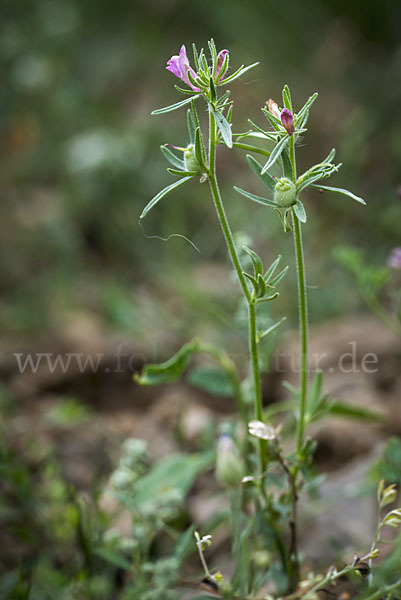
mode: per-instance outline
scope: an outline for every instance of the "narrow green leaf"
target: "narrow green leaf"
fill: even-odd
[[[175,355],[165,362],[158,364],[147,364],[140,375],[136,374],[133,377],[134,381],[143,386],[149,386],[158,385],[166,383],[171,383],[177,381],[181,376],[187,367],[193,354],[198,350],[199,344],[197,340],[193,340],[182,347]]]
[[[280,294],[277,292],[273,294],[272,295],[257,299],[256,302],[258,304],[264,302],[272,301],[273,300],[277,298]]]
[[[251,249],[244,245],[243,248],[251,258],[254,268],[254,275],[256,276],[263,273],[263,265],[261,260],[257,253],[255,252]]]
[[[256,153],[266,157],[270,156],[270,152],[267,151],[261,148],[253,146],[239,142],[233,142],[233,146],[234,148],[238,148],[243,150]]]
[[[296,125],[302,120],[305,115],[309,110],[311,106],[319,95],[316,91],[306,102],[304,105],[297,114],[295,118],[295,125]]]
[[[286,266],[283,270],[270,281],[270,285],[274,287],[277,285],[286,274],[289,269],[289,266]]]
[[[191,95],[193,98],[196,94],[197,93],[193,90],[189,88],[182,88],[177,85],[174,85],[174,88],[181,93],[188,94],[186,95]]]
[[[105,547],[101,547],[94,550],[95,554],[107,562],[126,571],[130,570],[132,566],[130,562],[123,556],[118,553],[118,552],[111,549]]]
[[[357,196],[351,192],[347,190],[340,188],[328,186],[323,186],[315,184],[312,184],[312,187],[316,187],[316,188],[344,195],[349,197],[364,205],[366,205],[366,203],[362,198]]]
[[[283,322],[287,320],[287,317],[284,317],[265,330],[258,333],[258,341],[260,341],[269,335],[279,327]]]
[[[192,44],[192,45],[195,68],[195,72],[199,70],[199,58],[197,50],[195,43]]]
[[[162,153],[167,160],[176,168],[184,170],[185,166],[185,164],[183,160],[177,157],[173,151],[167,146],[163,144],[160,148]]]
[[[220,131],[224,141],[228,148],[232,148],[232,133],[231,126],[226,119],[222,113],[218,110],[213,109],[213,111],[216,121],[218,128]]]
[[[270,280],[278,266],[281,260],[281,256],[280,254],[270,266],[267,270],[264,276],[266,283],[269,283]]]
[[[341,417],[353,419],[371,421],[384,420],[384,415],[380,413],[358,406],[348,404],[344,402],[338,400],[334,400],[329,410],[330,414]]]
[[[182,534],[175,549],[174,553],[174,557],[178,562],[180,564],[189,556],[194,552],[195,552],[196,546],[194,543],[194,534],[196,527],[193,523],[183,534]]]
[[[276,183],[273,177],[266,173],[262,174],[262,167],[258,161],[251,155],[247,155],[247,159],[248,163],[253,171],[267,186],[272,191],[274,191]]]
[[[210,53],[212,61],[213,68],[212,71],[212,77],[214,77],[216,73],[217,65],[217,52],[215,44],[213,39],[211,39],[208,43]]]
[[[155,115],[162,114],[176,110],[187,104],[200,97],[200,93],[195,96],[191,95],[191,97],[185,99],[175,104],[159,109],[152,111],[151,115]]]
[[[307,219],[306,213],[302,202],[298,199],[297,198],[296,203],[293,207],[294,212],[297,217],[302,223],[306,223]]]
[[[246,67],[242,66],[234,73],[230,76],[226,78],[219,82],[219,85],[224,85],[229,82],[233,81],[238,78],[242,76],[244,74],[249,70],[255,67],[260,63],[256,62]]]
[[[278,159],[288,143],[289,143],[290,137],[291,136],[287,135],[281,139],[277,144],[272,151],[270,156],[268,160],[263,167],[261,173],[263,174],[270,168],[271,168],[276,161]]]
[[[312,417],[319,405],[320,401],[323,382],[323,373],[321,370],[317,370],[311,384],[308,395],[307,400],[307,410],[310,417]]]
[[[264,297],[267,292],[267,288],[266,283],[262,275],[263,274],[258,274],[257,277],[258,288],[257,293],[258,297]]]
[[[236,186],[234,186],[234,188],[237,192],[250,199],[256,202],[265,206],[274,207],[276,207],[276,204],[272,201],[262,197],[255,195],[240,188]]]
[[[217,96],[216,91],[216,90],[213,79],[211,76],[209,80],[210,98],[212,103],[215,104]]]
[[[323,163],[332,163],[333,159],[334,160],[336,152],[337,151],[333,148],[328,155],[322,162]]]
[[[263,106],[262,111],[271,124],[273,128],[277,131],[282,131],[282,125],[280,120],[270,113],[268,109],[264,107]]]
[[[202,167],[206,168],[206,155],[205,151],[201,134],[200,127],[197,127],[195,133],[195,152],[196,158],[198,162]]]
[[[195,142],[195,136],[196,124],[195,124],[191,109],[187,109],[187,123],[189,135],[189,138],[192,144]]]
[[[245,272],[242,272],[242,273],[252,284],[253,285],[255,294],[257,294],[258,286],[258,284],[256,278],[249,274]]]
[[[167,168],[167,171],[172,174],[179,177],[187,176],[188,177],[193,177],[199,174],[201,174],[197,171],[190,171],[178,170],[170,168]]]
[[[289,88],[287,84],[285,84],[282,93],[283,103],[285,108],[286,108],[292,112],[293,111],[292,104],[291,96]]]
[[[292,178],[292,168],[290,160],[288,154],[287,150],[284,150],[281,155],[281,158],[284,175],[291,180]]]
[[[143,210],[139,218],[140,221],[146,217],[149,212],[163,197],[179,186],[193,178],[188,176],[173,183],[166,187],[157,194],[146,206]]]

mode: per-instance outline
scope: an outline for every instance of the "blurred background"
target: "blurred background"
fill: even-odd
[[[401,5],[400,1],[290,0],[281,3],[270,0],[202,0],[93,1],[65,0],[3,0],[1,8],[0,179],[0,298],[2,405],[14,424],[10,430],[17,457],[40,462],[43,450],[32,442],[27,452],[27,433],[35,435],[39,427],[43,445],[55,441],[70,481],[85,488],[94,475],[93,462],[85,467],[82,456],[93,456],[92,432],[77,436],[75,423],[88,418],[92,428],[99,410],[108,415],[107,432],[124,436],[135,433],[136,414],[149,412],[156,390],[136,392],[130,373],[148,360],[161,361],[194,335],[242,353],[244,340],[236,331],[238,294],[206,185],[191,182],[164,198],[139,228],[138,217],[146,203],[172,180],[159,149],[163,143],[185,146],[187,138],[184,110],[151,117],[151,111],[182,99],[173,86],[179,82],[164,67],[184,42],[189,52],[193,41],[201,49],[212,36],[218,49],[229,48],[232,69],[260,60],[260,65],[232,84],[236,131],[246,131],[248,117],[262,126],[261,108],[270,97],[279,102],[283,84],[289,83],[296,109],[315,91],[320,92],[309,119],[309,130],[298,151],[300,171],[325,157],[333,146],[343,167],[328,183],[350,189],[367,200],[366,208],[343,196],[313,193],[304,197],[308,218],[304,235],[310,290],[310,317],[317,326],[331,319],[359,317],[367,311],[347,271],[334,258],[335,249],[344,244],[356,246],[370,263],[381,268],[393,247],[400,245],[401,175]],[[271,263],[280,252],[286,265],[292,258],[292,241],[274,214],[233,193],[232,183],[258,194],[264,193],[247,166],[242,152],[221,147],[218,157],[221,187],[234,232]],[[41,364],[36,373],[21,374],[14,354],[36,353],[102,353],[101,374],[70,367],[66,372]],[[272,308],[273,317],[287,316],[287,336],[297,324],[295,271],[291,270],[281,287],[281,297]],[[116,372],[115,354],[120,343],[128,349],[120,371]],[[161,456],[169,446],[159,437],[153,453]],[[9,560],[14,565],[24,553],[25,540]],[[175,232],[187,236],[199,249],[199,253],[180,236],[161,241]],[[110,469],[107,456],[97,462],[100,473]],[[170,412],[151,416],[165,427]],[[367,347],[381,336],[373,328]],[[323,344],[330,339],[331,329],[323,335]]]

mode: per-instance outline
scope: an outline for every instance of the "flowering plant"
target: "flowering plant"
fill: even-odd
[[[156,194],[143,210],[139,220],[143,220],[162,198],[179,186],[200,176],[200,182],[207,181],[228,253],[247,307],[248,321],[250,376],[242,381],[235,364],[223,351],[195,340],[187,344],[165,363],[147,365],[135,381],[142,385],[153,385],[177,380],[189,366],[192,357],[198,352],[209,352],[220,365],[230,386],[231,394],[236,400],[245,433],[241,437],[240,426],[222,434],[217,445],[216,477],[226,487],[230,503],[230,521],[232,533],[233,575],[230,579],[209,570],[204,554],[211,541],[210,533],[202,537],[196,532],[196,542],[205,575],[201,586],[216,597],[253,599],[267,597],[266,587],[278,596],[288,593],[288,598],[317,598],[316,593],[341,577],[355,573],[368,574],[372,598],[376,592],[371,574],[371,562],[377,556],[381,530],[384,525],[397,526],[401,524],[400,511],[396,509],[380,521],[376,538],[369,552],[361,558],[357,556],[343,569],[332,568],[324,575],[307,574],[301,562],[298,544],[298,499],[308,485],[316,485],[312,468],[315,443],[307,434],[308,425],[338,410],[340,403],[322,392],[322,373],[317,371],[312,382],[308,381],[308,322],[306,277],[301,228],[308,218],[300,195],[310,188],[343,195],[365,205],[362,198],[343,188],[321,185],[321,181],[337,173],[341,165],[334,163],[335,149],[324,159],[301,174],[297,174],[296,147],[301,135],[305,134],[310,110],[318,95],[314,93],[298,111],[294,110],[289,87],[284,85],[282,97],[283,109],[270,99],[261,110],[268,123],[268,130],[250,121],[251,130],[237,134],[232,129],[233,102],[228,89],[219,96],[219,88],[233,81],[258,64],[242,66],[229,76],[229,50],[218,51],[212,39],[209,43],[210,60],[193,46],[194,68],[190,65],[185,46],[168,61],[167,69],[186,84],[188,88],[174,87],[188,97],[175,104],[153,111],[154,116],[187,106],[188,144],[184,147],[163,145],[160,150],[171,165],[168,172],[179,179]],[[262,304],[276,300],[279,296],[278,287],[289,267],[279,270],[280,255],[266,268],[261,257],[250,247],[237,248],[217,181],[216,149],[219,144],[247,151],[246,161],[254,173],[267,189],[267,196],[258,196],[234,185],[238,193],[265,208],[273,208],[280,218],[285,232],[293,231],[299,303],[299,343],[301,362],[298,389],[289,387],[290,397],[277,411],[265,410],[262,403],[261,374],[261,342],[279,328],[285,317],[265,328],[261,326],[258,310]],[[208,136],[203,134],[196,106],[198,99],[206,102],[209,121]],[[379,496],[380,509],[386,494],[394,500],[393,488],[385,488],[383,482]],[[277,426],[273,419],[274,412],[280,412],[285,420]],[[295,437],[293,448],[288,450],[288,435]],[[401,578],[392,583],[391,590],[401,586]],[[255,158],[255,154],[263,157],[263,165]],[[183,153],[180,157],[171,147]],[[271,579],[275,586],[266,586]],[[242,257],[247,257],[250,269]]]

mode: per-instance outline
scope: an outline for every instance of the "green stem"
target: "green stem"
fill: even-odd
[[[217,182],[216,173],[216,147],[217,143],[215,118],[212,110],[210,108],[209,113],[209,181],[212,195],[219,220],[227,246],[230,257],[249,308],[249,340],[254,387],[255,409],[255,418],[261,420],[263,416],[258,355],[256,321],[256,308],[243,273],[233,237],[227,218]],[[265,472],[266,458],[266,445],[263,440],[259,440],[260,470],[261,475]]]
[[[302,238],[300,221],[293,211],[293,223],[294,243],[296,256],[298,293],[299,319],[300,352],[301,358],[300,389],[299,416],[297,426],[297,453],[299,455],[302,448],[304,435],[307,389],[308,345],[308,325],[307,302],[306,282]],[[293,181],[296,185],[297,176],[296,169],[295,140],[293,135],[290,141],[289,150]]]
[[[306,401],[307,391],[308,331],[307,298],[305,272],[301,228],[297,215],[293,214],[294,242],[296,255],[298,286],[299,320],[300,352],[301,356],[300,393],[299,414],[297,428],[297,452],[300,453],[303,443],[305,424]]]

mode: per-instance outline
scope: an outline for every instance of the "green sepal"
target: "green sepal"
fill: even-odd
[[[198,93],[198,94],[194,96],[192,94],[191,97],[169,106],[159,109],[152,111],[151,115],[155,115],[162,114],[176,110],[198,98],[202,95]]]
[[[174,189],[193,178],[192,176],[188,176],[173,183],[163,189],[157,194],[152,199],[146,206],[143,210],[139,218],[141,222],[149,212],[163,197],[169,193]]]
[[[282,92],[283,104],[285,108],[291,111],[291,113],[293,112],[291,96],[289,86],[285,84]]]
[[[306,214],[303,203],[298,199],[297,198],[296,203],[293,207],[294,212],[299,221],[306,224],[307,218]]]
[[[254,292],[256,296],[257,295],[258,285],[256,278],[244,271],[242,273],[244,277],[246,277],[252,284],[254,288]]]
[[[184,170],[185,166],[185,164],[183,160],[177,157],[173,151],[165,145],[162,145],[160,148],[163,155],[170,163],[171,164],[178,169],[180,169]]]
[[[185,345],[175,354],[168,360],[162,363],[156,364],[148,364],[143,368],[142,373],[133,375],[133,380],[141,386],[150,386],[176,382],[181,376],[188,366],[192,356],[199,348],[199,342],[195,339]]]
[[[237,192],[246,197],[256,202],[265,206],[274,207],[275,209],[276,205],[273,201],[272,201],[268,199],[261,197],[246,191],[241,188],[234,186],[234,188]]]
[[[210,94],[211,102],[214,104],[216,101],[217,96],[215,87],[214,82],[212,77],[210,77],[209,82]]]
[[[277,144],[272,151],[270,156],[268,160],[265,164],[262,169],[261,174],[263,174],[270,168],[271,168],[276,161],[280,156],[283,151],[291,139],[289,135],[284,136]]]
[[[347,190],[340,188],[328,186],[323,186],[315,184],[312,184],[312,187],[316,187],[316,188],[344,195],[349,197],[364,205],[366,205],[366,203],[362,198],[357,196],[351,192]]]
[[[244,245],[243,248],[246,253],[250,256],[253,264],[255,277],[259,275],[259,274],[262,275],[263,271],[263,264],[260,258],[257,254],[257,253],[248,247]]]
[[[213,79],[216,73],[217,65],[217,53],[216,46],[213,39],[211,39],[208,43],[210,53],[212,60],[213,69],[212,74]]]
[[[267,286],[262,274],[258,274],[256,279],[257,279],[258,288],[257,293],[257,297],[261,297],[260,298],[264,297],[267,292]]]
[[[267,173],[262,173],[262,167],[258,161],[251,155],[247,155],[246,157],[249,165],[253,171],[267,186],[270,190],[274,192],[276,183],[275,179],[271,175]]]
[[[205,169],[207,168],[206,165],[206,153],[204,147],[200,129],[200,127],[197,127],[195,133],[195,155],[199,165]]]

